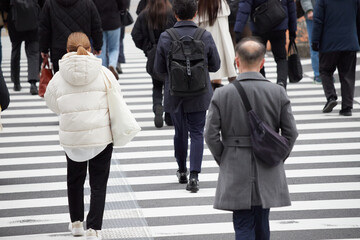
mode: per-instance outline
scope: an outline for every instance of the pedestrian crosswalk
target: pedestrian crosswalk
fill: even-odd
[[[141,52],[135,48],[130,36],[125,36],[125,51],[127,63],[122,66],[124,72],[120,77],[120,82],[125,99],[142,128],[141,132],[125,147],[114,149],[103,227],[103,239],[128,239],[132,240],[147,239],[165,240],[169,239],[194,240],[200,239],[213,240],[227,240],[234,239],[231,212],[215,210],[212,206],[214,198],[217,178],[218,168],[208,149],[204,149],[204,158],[200,180],[200,192],[192,194],[185,190],[185,185],[178,184],[175,174],[177,169],[173,149],[173,128],[165,126],[159,130],[154,127],[152,108],[152,87],[151,80],[145,71],[146,60]],[[352,118],[339,116],[340,105],[336,107],[332,113],[324,114],[321,111],[325,103],[322,86],[313,84],[310,60],[304,58],[303,63],[306,76],[299,84],[288,84],[288,91],[300,134],[292,153],[286,163],[286,172],[293,206],[271,209],[271,239],[277,240],[348,239],[360,239],[360,104],[355,104]],[[37,96],[31,96],[26,81],[26,68],[22,68],[21,80],[23,84],[22,92],[13,92],[10,80],[9,59],[4,59],[2,66],[11,96],[10,108],[2,113],[2,122],[5,130],[0,134],[0,240],[14,240],[73,239],[66,227],[69,221],[66,192],[66,161],[58,140],[58,118],[46,106],[43,99]],[[275,82],[276,74],[275,63],[271,57],[267,57],[266,70],[268,78]],[[87,185],[86,192],[86,203],[89,204],[89,190]],[[26,61],[22,61],[22,66],[26,65]],[[335,84],[339,90],[339,82]]]

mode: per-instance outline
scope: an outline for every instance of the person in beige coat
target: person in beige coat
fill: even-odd
[[[214,73],[210,73],[210,77],[213,89],[223,85],[221,83],[223,78],[228,78],[230,82],[236,78],[236,70],[234,65],[235,53],[232,40],[229,29],[228,21],[228,17],[230,14],[230,8],[225,0],[198,0],[198,16],[197,20],[199,27],[204,28],[211,33],[217,48],[221,61],[221,66],[219,70]]]
[[[246,109],[236,88],[232,83],[216,90],[211,101],[205,125],[205,140],[220,169],[219,174],[214,205],[216,209],[233,211],[233,221],[237,240],[244,239],[270,239],[269,220],[269,208],[287,206],[291,204],[283,162],[274,167],[268,167],[254,157],[251,146],[249,124]],[[284,88],[265,79],[259,72],[264,63],[265,46],[254,38],[245,38],[236,46],[236,63],[240,73],[235,81],[240,81],[247,94],[252,107],[259,117],[288,140],[292,149],[298,134],[289,99]]]

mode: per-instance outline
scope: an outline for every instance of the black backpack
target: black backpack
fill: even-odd
[[[170,87],[170,94],[174,96],[184,97],[191,96],[197,96],[206,93],[208,90],[208,72],[205,57],[205,45],[201,38],[206,29],[198,28],[193,37],[187,35],[180,37],[176,30],[174,28],[170,28],[165,31],[172,37],[172,42],[168,56],[168,67]]]
[[[11,3],[12,19],[14,21],[15,29],[20,32],[25,31],[29,31],[38,29],[39,21],[40,7],[36,0],[11,0],[10,5]]]

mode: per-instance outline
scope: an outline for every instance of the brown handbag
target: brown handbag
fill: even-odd
[[[48,58],[44,58],[41,67],[40,80],[39,84],[39,88],[38,93],[40,97],[44,97],[45,92],[48,84],[52,78],[53,76],[52,70],[50,67],[49,63]]]

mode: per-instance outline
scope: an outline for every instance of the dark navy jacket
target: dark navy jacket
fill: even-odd
[[[244,28],[253,9],[254,9],[261,4],[268,0],[240,0],[234,30],[236,32],[242,32]],[[296,6],[294,0],[281,0],[282,5],[287,15],[287,16],[280,24],[273,28],[273,31],[284,30],[289,29],[289,32],[296,32],[297,28]],[[252,20],[250,20],[250,25],[252,32],[257,32]]]
[[[208,92],[198,96],[192,97],[179,97],[170,95],[169,84],[169,80],[167,76],[165,80],[164,95],[164,112],[176,112],[181,106],[185,112],[194,112],[205,111],[208,109],[213,92],[212,89],[209,74],[208,76]],[[155,71],[159,73],[168,73],[168,69],[167,64],[168,54],[171,44],[171,37],[167,32],[163,32],[160,36],[157,47],[157,51],[155,59]],[[208,32],[206,30],[202,37],[205,47],[205,52],[207,56],[208,72],[216,72],[220,67],[220,58],[215,44],[211,34]],[[197,28],[197,26],[194,22],[190,21],[180,21],[175,23],[174,27],[178,32],[180,36],[188,35],[193,36]]]
[[[0,66],[0,104],[2,111],[6,109],[7,109],[8,106],[10,101],[8,88],[7,88],[3,75],[3,73]]]
[[[313,36],[312,43],[319,43],[319,51],[322,52],[345,51],[360,51],[358,38],[356,21],[359,5],[359,0],[317,0],[314,13],[313,28]]]

